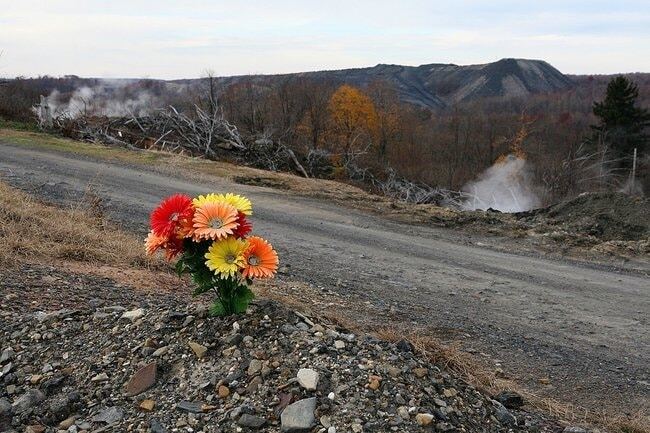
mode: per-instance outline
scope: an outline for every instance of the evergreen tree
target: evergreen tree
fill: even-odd
[[[631,165],[630,157],[636,147],[639,155],[643,155],[650,137],[645,129],[650,125],[650,113],[645,109],[636,106],[636,101],[638,97],[638,87],[630,80],[622,75],[612,79],[608,84],[605,99],[601,102],[594,103],[593,112],[599,119],[599,124],[591,127],[597,131],[597,137],[613,151],[615,157],[625,158],[621,164],[623,168]]]

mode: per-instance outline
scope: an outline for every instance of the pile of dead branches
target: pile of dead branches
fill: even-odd
[[[67,113],[61,113],[48,119],[39,114],[39,124],[44,128],[52,128],[71,138],[94,142],[99,142],[131,148],[168,150],[174,152],[181,152],[213,158],[217,157],[220,149],[231,149],[244,150],[246,146],[236,127],[227,121],[220,110],[206,111],[195,105],[193,110],[190,114],[181,113],[172,106],[166,109],[155,111],[152,115],[142,116],[116,117],[85,115],[72,116]]]
[[[195,104],[190,113],[182,112],[171,106],[163,110],[158,110],[149,115],[141,116],[112,117],[85,113],[72,114],[65,112],[53,114],[43,102],[33,109],[41,129],[54,130],[67,137],[86,141],[119,146],[131,149],[154,149],[205,157],[209,159],[220,159],[226,156],[224,151],[231,151],[227,157],[248,165],[275,171],[293,171],[305,177],[311,177],[294,151],[280,141],[271,139],[270,134],[259,137],[243,137],[235,126],[224,118],[222,110],[216,104],[209,104],[207,109]]]
[[[430,204],[461,209],[464,202],[468,199],[469,195],[464,192],[445,189],[411,181],[397,174],[392,168],[388,168],[382,177],[375,176],[369,169],[360,167],[353,163],[349,163],[346,168],[351,178],[369,183],[381,194],[392,198],[399,201],[417,204]]]

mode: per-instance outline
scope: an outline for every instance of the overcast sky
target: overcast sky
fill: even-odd
[[[490,62],[506,57],[544,59],[565,73],[650,72],[650,0],[532,1],[520,0],[452,1],[396,0],[297,1],[279,0],[268,1],[130,0],[93,1],[89,0],[0,0],[0,76],[24,76],[77,74],[81,76],[175,78],[196,77],[211,69],[218,75],[290,72],[370,66],[380,63],[415,65],[430,63],[472,64]]]

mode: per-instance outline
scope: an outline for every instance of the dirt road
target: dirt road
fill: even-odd
[[[499,241],[448,230],[399,224],[337,205],[293,196],[281,191],[235,184],[220,178],[206,177],[199,182],[180,176],[174,177],[141,167],[113,164],[72,155],[0,143],[0,176],[11,184],[58,203],[77,203],[89,183],[93,183],[106,204],[109,215],[131,229],[141,233],[145,230],[148,213],[163,196],[178,191],[194,194],[220,190],[236,191],[250,196],[254,203],[256,232],[272,240],[287,268],[282,279],[300,280],[359,298],[375,306],[398,311],[413,324],[448,338],[462,340],[464,348],[471,348],[501,364],[507,373],[541,394],[557,397],[595,409],[606,407],[628,412],[647,410],[650,405],[650,279],[647,273],[610,269],[493,250],[488,245]],[[539,378],[549,378],[550,385],[540,385]],[[364,315],[364,306],[359,304],[359,314]],[[74,222],[54,221],[52,225]]]

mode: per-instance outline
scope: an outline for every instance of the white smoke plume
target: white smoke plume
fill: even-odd
[[[135,80],[102,80],[99,84],[91,87],[87,86],[80,87],[71,94],[64,95],[57,90],[52,91],[43,101],[45,107],[53,117],[64,116],[75,118],[85,115],[114,117],[139,116],[149,115],[155,110],[166,106],[168,97],[179,94],[185,90],[185,86],[168,83],[157,84],[164,87],[164,98],[160,93],[156,94],[144,87],[142,82]]]
[[[531,170],[526,160],[514,155],[508,155],[504,160],[500,160],[480,174],[476,180],[467,184],[463,189],[470,197],[463,203],[463,210],[485,210],[490,208],[505,212],[521,212],[539,207],[541,202],[533,186]]]

